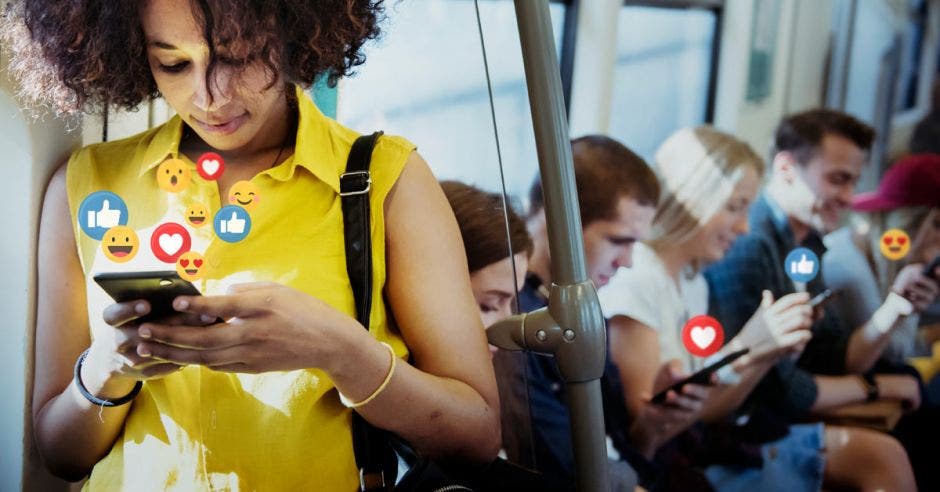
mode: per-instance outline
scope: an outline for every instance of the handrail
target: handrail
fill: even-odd
[[[505,349],[526,350],[553,355],[565,384],[577,473],[578,491],[608,491],[606,442],[600,384],[606,358],[606,330],[595,288],[587,274],[578,201],[562,86],[547,0],[514,0],[534,128],[544,200],[549,244],[552,255],[552,284],[548,307],[531,313],[513,316],[490,327],[488,337],[493,344]]]

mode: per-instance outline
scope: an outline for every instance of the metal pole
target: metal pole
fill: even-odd
[[[557,328],[542,333],[542,351],[553,353],[566,386],[571,420],[572,442],[576,462],[578,491],[608,491],[606,443],[600,385],[606,354],[606,331],[595,289],[586,272],[580,216],[561,80],[547,0],[515,0],[515,8],[520,36],[536,141],[544,199],[548,237],[551,251],[553,284],[547,313],[557,324]],[[524,327],[522,337],[535,343],[527,345],[538,350],[537,335]]]

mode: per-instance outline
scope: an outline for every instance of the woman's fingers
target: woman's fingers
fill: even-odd
[[[194,326],[148,323],[141,324],[137,331],[141,339],[156,342],[181,348],[202,349],[220,349],[239,345],[242,341],[242,330],[240,326],[226,323],[221,323],[210,326]]]
[[[262,313],[274,299],[269,296],[258,296],[259,291],[255,290],[228,295],[212,296],[181,296],[176,298],[173,303],[174,309],[181,312],[205,316],[207,318],[227,320],[237,317],[249,317]]]
[[[132,301],[112,304],[105,308],[103,312],[103,319],[109,325],[117,327],[147,314],[151,311],[149,301],[143,300]]]
[[[241,347],[232,347],[216,350],[197,350],[175,347],[158,343],[142,343],[137,347],[138,355],[181,365],[187,365],[194,364],[212,367],[244,362],[245,354]]]
[[[684,384],[681,389],[681,394],[690,398],[703,401],[707,399],[710,393],[710,388],[706,386],[695,384]]]

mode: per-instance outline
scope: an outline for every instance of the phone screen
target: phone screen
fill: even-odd
[[[714,363],[700,370],[694,374],[680,381],[675,383],[668,388],[656,394],[651,401],[653,404],[663,404],[669,391],[679,391],[685,384],[707,384],[712,374],[716,372],[723,367],[733,362],[749,352],[749,348],[745,348],[731,353]]]
[[[151,305],[151,312],[139,320],[146,320],[160,317],[173,313],[172,302],[177,296],[184,295],[196,296],[201,294],[195,286],[182,278],[174,271],[157,271],[155,272],[136,272],[104,273],[93,276],[94,280],[117,302],[124,302],[142,299],[147,300]]]

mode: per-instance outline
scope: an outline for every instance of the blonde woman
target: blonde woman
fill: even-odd
[[[812,313],[806,293],[788,294],[775,302],[767,291],[762,304],[745,326],[713,357],[718,357],[742,348],[750,348],[749,355],[738,360],[713,389],[701,412],[680,428],[653,428],[646,417],[660,410],[648,399],[662,389],[656,376],[666,371],[692,372],[705,362],[689,355],[681,343],[681,329],[690,318],[708,311],[708,287],[699,269],[723,258],[737,237],[747,231],[749,206],[756,197],[765,165],[746,143],[708,126],[681,130],[665,141],[656,154],[656,171],[665,195],[658,207],[650,240],[636,247],[633,269],[620,271],[601,294],[601,304],[610,322],[611,356],[619,368],[627,408],[633,420],[629,435],[639,449],[652,458],[658,449],[700,419],[707,422],[724,420],[737,410],[767,371],[780,359],[799,353],[809,339]],[[736,462],[731,466],[713,466],[705,471],[713,487],[720,490],[819,490],[831,463],[844,464],[834,456],[846,447],[828,443],[822,424],[790,426],[788,434],[761,446],[761,456],[747,468]],[[889,477],[895,487],[913,482],[906,459],[897,468],[887,457],[873,470],[862,471],[851,484],[861,486],[878,485],[878,474]],[[853,444],[895,444],[890,449],[904,452],[892,439],[867,432],[849,431],[854,438]],[[822,449],[829,445],[828,464]]]

